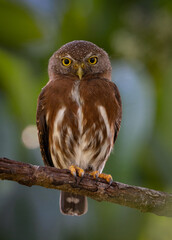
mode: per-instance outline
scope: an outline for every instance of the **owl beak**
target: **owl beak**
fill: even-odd
[[[82,66],[78,66],[78,69],[76,73],[78,76],[81,81],[84,71],[83,73],[83,71]]]

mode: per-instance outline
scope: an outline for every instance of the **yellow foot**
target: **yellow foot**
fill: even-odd
[[[99,175],[99,172],[97,171],[92,171],[94,172],[90,172],[89,175],[90,175],[95,179],[97,179]]]
[[[106,174],[102,173],[101,174],[100,173],[98,177],[104,179],[110,184],[112,183],[113,179],[111,175],[110,174]]]
[[[70,171],[72,175],[76,177],[78,174],[79,177],[83,177],[84,173],[84,170],[83,169],[73,165],[72,164],[69,168]]]
[[[88,174],[92,176],[93,176],[94,179],[99,178],[105,179],[109,184],[111,184],[113,180],[111,175],[110,174],[106,174],[102,173],[100,175],[99,171],[94,171]]]

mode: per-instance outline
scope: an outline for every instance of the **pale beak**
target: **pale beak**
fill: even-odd
[[[78,76],[81,81],[84,71],[83,73],[83,70],[81,66],[78,66],[78,69],[76,73]]]

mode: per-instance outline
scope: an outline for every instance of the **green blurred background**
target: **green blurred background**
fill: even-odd
[[[133,0],[129,1],[95,0],[16,0],[10,1],[0,0],[0,136],[0,156],[43,166],[35,132],[35,122],[37,98],[42,88],[48,80],[47,70],[48,60],[54,51],[67,42],[78,39],[82,39],[91,41],[103,48],[109,53],[113,68],[112,78],[119,88],[122,96],[123,108],[123,117],[121,130],[113,152],[105,168],[105,172],[112,174],[114,180],[164,191],[172,192],[172,61],[172,0]],[[172,240],[172,219],[151,214],[144,214],[132,209],[105,202],[100,203],[89,199],[89,212],[82,217],[73,217],[60,215],[58,201],[59,191],[35,187],[28,188],[13,182],[0,181],[0,240],[35,240],[76,239],[156,240]]]

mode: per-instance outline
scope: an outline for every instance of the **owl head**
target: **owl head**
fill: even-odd
[[[53,54],[49,61],[48,71],[50,80],[55,79],[59,74],[64,76],[65,75],[70,77],[70,79],[74,79],[83,80],[93,75],[99,75],[110,80],[111,76],[111,64],[107,53],[101,48],[90,42],[81,40],[76,40],[78,41],[73,41],[68,43],[64,45],[58,50]]]

